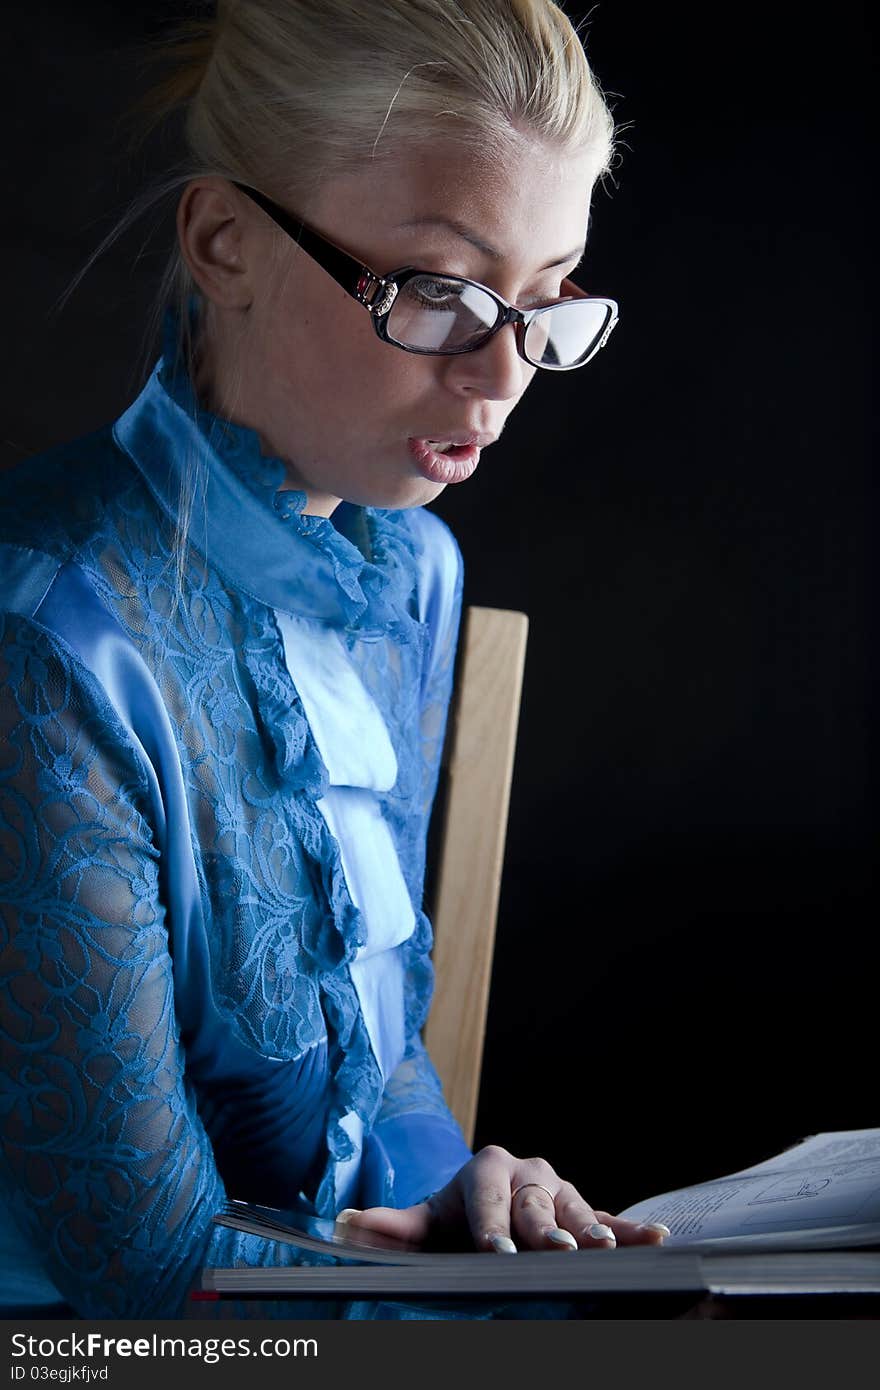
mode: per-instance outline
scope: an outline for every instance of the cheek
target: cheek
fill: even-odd
[[[253,334],[259,335],[257,389],[282,396],[286,408],[290,408],[292,393],[300,410],[346,416],[357,425],[406,412],[408,405],[438,390],[438,359],[404,353],[380,340],[366,311],[318,271],[313,277],[310,273],[289,274],[276,285],[275,295],[267,296]]]
[[[286,295],[271,306],[259,330],[262,337],[262,351],[257,354],[263,363],[267,381],[294,392],[304,405],[325,405],[328,400],[338,405],[359,392],[364,378],[364,365],[369,360],[373,330],[368,318],[353,301],[348,301],[354,313],[332,293],[311,294]]]
[[[267,278],[256,315],[261,327],[266,333],[273,356],[294,354],[303,360],[330,360],[366,327],[371,332],[371,323],[361,324],[360,319],[367,317],[363,310],[318,267],[303,257],[294,257],[290,263],[278,267],[276,273]]]

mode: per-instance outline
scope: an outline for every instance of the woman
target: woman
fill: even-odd
[[[299,1252],[212,1225],[225,1194],[283,1207],[297,1203],[411,1239],[441,1237],[494,1252],[659,1241],[663,1233],[599,1213],[546,1162],[492,1147],[470,1155],[419,1038],[431,993],[430,928],[422,909],[425,840],[451,683],[461,592],[460,552],[446,527],[422,506],[472,473],[539,367],[581,366],[602,346],[616,318],[612,302],[589,299],[567,279],[582,256],[592,187],[610,160],[612,125],[571,25],[549,0],[397,0],[367,7],[336,0],[239,0],[177,49],[175,73],[156,95],[156,114],[187,109],[188,166],[168,184],[180,188],[174,302],[162,358],[140,396],[115,425],[30,463],[7,478],[2,510],[3,962],[3,1172],[16,1302],[65,1302],[79,1316],[174,1316],[202,1265],[295,1263]]]

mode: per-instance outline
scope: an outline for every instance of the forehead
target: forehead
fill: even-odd
[[[544,265],[583,243],[596,167],[588,152],[569,153],[517,134],[497,153],[448,138],[419,151],[385,159],[371,167],[331,181],[322,189],[314,210],[328,225],[344,227],[350,239],[403,249],[423,245],[451,247],[463,243],[454,226],[466,228],[513,265]]]

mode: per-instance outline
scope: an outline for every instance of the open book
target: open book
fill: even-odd
[[[722,1178],[697,1184],[642,1201],[618,1214],[640,1222],[662,1221],[673,1233],[665,1241],[666,1248],[703,1247],[708,1243],[725,1248],[847,1248],[880,1245],[880,1128],[822,1133],[812,1136],[770,1159]]]
[[[880,1253],[869,1252],[868,1247],[880,1248],[880,1128],[824,1133],[809,1138],[773,1158],[736,1173],[641,1201],[619,1214],[637,1221],[663,1221],[673,1232],[662,1247],[622,1247],[617,1250],[521,1252],[516,1259],[477,1252],[439,1253],[416,1248],[375,1233],[344,1226],[297,1211],[283,1211],[233,1201],[213,1219],[219,1224],[291,1244],[325,1259],[302,1266],[203,1271],[202,1289],[223,1292],[404,1295],[437,1296],[480,1294],[536,1296],[602,1289],[606,1291],[707,1289],[717,1291],[805,1292],[852,1290],[880,1294]]]

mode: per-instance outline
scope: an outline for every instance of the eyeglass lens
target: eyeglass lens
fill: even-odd
[[[434,276],[421,275],[413,278],[401,287],[389,317],[387,325],[388,334],[402,345],[432,352],[456,350],[480,342],[495,325],[501,312],[493,299],[475,287]]]
[[[493,299],[477,286],[438,276],[417,275],[401,287],[386,323],[388,337],[402,346],[426,352],[454,352],[476,346],[489,335],[503,313]],[[608,323],[610,312],[605,304],[582,300],[543,309],[529,322],[525,333],[524,350],[534,363],[551,367],[575,365],[588,354]]]
[[[531,361],[544,366],[569,366],[577,364],[588,355],[600,338],[610,318],[610,311],[605,304],[582,300],[552,307],[542,311],[526,326],[523,348]]]

